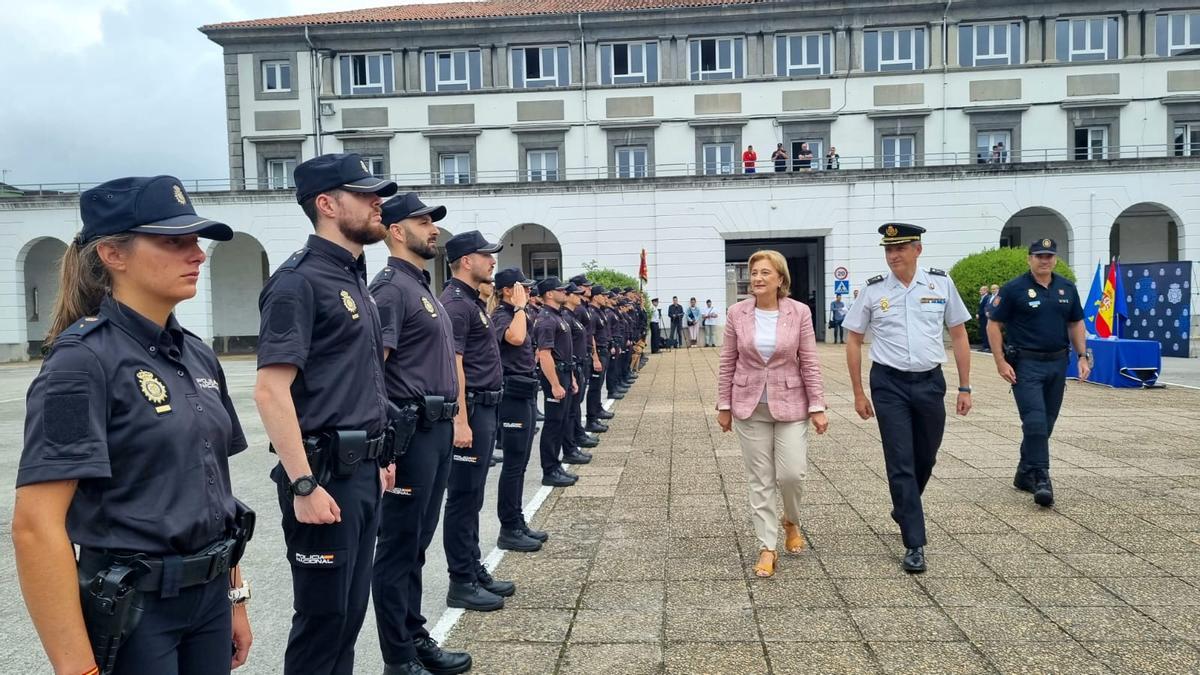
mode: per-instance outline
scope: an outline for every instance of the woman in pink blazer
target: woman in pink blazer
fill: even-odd
[[[758,577],[773,577],[778,559],[776,551],[779,521],[775,512],[776,486],[783,497],[784,509],[785,551],[798,554],[805,546],[798,524],[802,489],[807,466],[806,422],[811,421],[818,434],[824,434],[828,425],[811,312],[807,305],[788,298],[791,282],[785,258],[778,251],[756,251],[749,261],[751,298],[737,303],[729,309],[720,357],[718,393],[718,421],[723,431],[735,430],[739,438],[749,485],[749,498],[755,532],[762,546],[754,572]]]

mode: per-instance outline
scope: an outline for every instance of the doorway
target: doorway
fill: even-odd
[[[732,282],[728,288],[727,305],[750,297],[748,286],[749,280],[748,260],[756,251],[767,249],[778,251],[786,259],[791,280],[790,297],[809,306],[813,316],[816,338],[819,343],[825,340],[826,315],[824,289],[822,278],[824,267],[824,237],[806,238],[748,239],[726,241],[726,258],[727,277]]]

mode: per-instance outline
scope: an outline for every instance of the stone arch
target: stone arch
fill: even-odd
[[[1117,257],[1124,263],[1179,261],[1183,237],[1183,225],[1177,214],[1170,208],[1155,202],[1139,202],[1125,209],[1114,221],[1109,234],[1109,258]]]
[[[497,254],[497,270],[518,266],[529,278],[540,279],[549,276],[563,276],[561,243],[550,229],[535,223],[522,223],[512,227],[499,239],[503,247]]]
[[[49,327],[54,302],[59,290],[60,268],[61,259],[68,245],[55,237],[39,237],[27,243],[17,257],[18,272],[22,281],[21,301],[28,355],[33,357],[38,355],[44,342],[45,333]]]
[[[213,346],[218,353],[250,353],[256,348],[259,329],[258,297],[270,273],[269,259],[265,249],[256,238],[243,232],[236,232],[229,242],[216,242],[209,250],[209,277]]]
[[[1009,246],[1024,248],[1037,238],[1051,238],[1057,242],[1058,257],[1069,265],[1072,264],[1071,252],[1072,238],[1072,228],[1066,217],[1056,210],[1042,206],[1033,206],[1021,209],[1009,217],[1002,229],[999,245],[1003,247]]]

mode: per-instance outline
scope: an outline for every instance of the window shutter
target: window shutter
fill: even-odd
[[[744,63],[745,59],[744,48],[744,38],[736,38],[733,42],[734,79],[740,79],[744,77]]]
[[[510,51],[511,58],[512,88],[521,89],[525,88],[525,81],[524,77],[525,69],[525,50],[522,48],[511,48]]]
[[[1119,25],[1119,19],[1116,17],[1111,17],[1106,20],[1107,26],[1107,58],[1110,60],[1116,60],[1120,58]]]
[[[1068,20],[1061,19],[1056,21],[1055,29],[1056,31],[1056,39],[1055,43],[1056,51],[1056,59],[1060,62],[1070,62],[1070,24]]]
[[[822,74],[828,74],[832,73],[834,68],[833,59],[833,46],[832,48],[833,37],[831,33],[826,33],[821,36],[823,55],[823,59]]]
[[[340,67],[341,95],[350,95],[352,91],[351,66],[351,56],[347,55],[343,55],[339,57]]]
[[[645,44],[645,54],[646,82],[658,82],[659,78],[658,65],[658,42],[649,42]]]
[[[914,66],[914,70],[920,71],[925,69],[926,49],[925,32],[924,28],[917,28],[912,31]]]
[[[599,83],[602,85],[608,85],[613,84],[611,71],[612,55],[612,44],[605,44],[600,46],[599,53]]]
[[[867,31],[863,33],[864,47],[863,51],[864,61],[864,70],[867,72],[879,72],[879,36],[878,31]]]
[[[436,67],[436,53],[432,52],[426,52],[423,56],[424,66],[425,74],[424,72],[425,92],[433,92],[437,91]]]
[[[569,86],[570,80],[569,47],[562,46],[557,48],[556,55],[557,84],[560,86]]]
[[[383,71],[382,75],[383,93],[394,93],[395,89],[395,80],[394,55],[390,52],[386,52],[382,58],[382,65]]]
[[[472,50],[467,53],[469,76],[469,81],[468,86],[470,90],[475,90],[482,89],[482,74],[481,51],[477,50]]]
[[[781,77],[788,77],[788,67],[786,46],[788,37],[781,35],[774,36],[775,46],[776,76]]]
[[[690,62],[689,67],[690,73],[689,78],[694,81],[700,80],[700,40],[691,40],[689,43]]]

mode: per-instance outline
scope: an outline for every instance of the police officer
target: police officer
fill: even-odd
[[[1068,361],[1068,346],[1073,344],[1076,353],[1082,355],[1079,361],[1079,378],[1086,381],[1091,371],[1091,354],[1087,351],[1083,314],[1077,289],[1073,283],[1053,271],[1057,261],[1055,240],[1044,238],[1030,244],[1028,260],[1030,271],[1005,284],[992,301],[988,331],[998,372],[1010,384],[1021,417],[1023,436],[1014,487],[1032,493],[1035,503],[1047,508],[1055,502],[1049,472],[1049,442],[1063,399]]]
[[[570,396],[579,390],[574,376],[572,331],[563,314],[562,306],[566,302],[565,291],[568,287],[556,277],[546,277],[536,285],[544,303],[534,327],[533,341],[536,346],[539,377],[545,400],[545,417],[539,443],[544,486],[565,487],[576,483],[579,477],[564,470],[559,456],[564,444]]]
[[[236,565],[248,535],[235,536],[246,511],[231,494],[228,458],[247,447],[220,364],[208,345],[177,323],[175,305],[194,296],[204,255],[197,237],[227,241],[233,236],[229,226],[197,216],[179,180],[169,176],[111,180],[80,195],[82,229],[62,256],[59,291],[46,341],[50,350],[28,391],[24,443],[17,474],[12,534],[21,591],[55,673],[226,673],[245,662],[252,638],[243,602],[250,596]],[[123,609],[122,592],[141,612],[140,622],[105,622],[104,602]]]
[[[452,237],[446,244],[446,255],[453,275],[441,298],[452,323],[459,382],[458,400],[460,408],[454,420],[454,448],[447,490],[443,536],[450,578],[447,606],[478,611],[491,611],[504,607],[504,598],[515,593],[515,583],[493,579],[482,565],[479,543],[479,514],[482,508],[486,478],[498,424],[498,408],[501,398],[502,376],[498,340],[477,290],[481,284],[491,282],[495,264],[494,254],[502,245],[488,243],[480,232],[473,230]]]
[[[381,198],[396,193],[395,183],[372,176],[361,158],[353,154],[320,155],[299,165],[294,173],[298,203],[315,228],[307,243],[276,270],[260,293],[260,328],[255,399],[268,438],[280,461],[271,474],[277,484],[288,560],[292,574],[295,610],[284,660],[285,673],[353,673],[354,645],[368,605],[382,485],[388,487],[376,462],[385,449],[387,416],[380,320],[366,284],[363,246],[381,241],[387,234],[381,222]]]
[[[566,302],[562,314],[572,331],[572,348],[574,356],[573,362],[575,379],[579,384],[577,393],[571,394],[566,427],[566,444],[564,462],[568,463],[567,456],[577,459],[586,458],[589,462],[592,456],[580,449],[596,447],[599,438],[582,430],[582,407],[586,394],[585,379],[591,363],[588,331],[580,317],[578,312],[582,306],[583,289],[569,282],[566,292]]]
[[[946,360],[942,326],[949,327],[959,379],[956,412],[965,416],[971,408],[970,347],[964,324],[971,316],[946,273],[937,269],[921,270],[917,265],[924,227],[890,222],[879,228],[890,273],[870,278],[860,298],[850,308],[843,324],[848,331],[847,362],[858,415],[865,420],[877,414],[893,508],[891,515],[900,527],[906,552],[901,565],[909,573],[920,573],[926,569],[924,550],[926,535],[921,495],[931,474],[944,431],[945,419],[944,399],[946,387],[941,365]],[[861,346],[868,328],[872,331],[870,384],[871,396],[869,400],[861,383]]]
[[[621,383],[622,377],[621,373],[623,364],[622,357],[624,351],[626,324],[624,317],[620,311],[621,303],[615,289],[608,292],[605,304],[606,317],[611,328],[611,337],[609,345],[610,359],[606,380],[607,397],[618,401],[624,397],[625,391]]]
[[[595,434],[607,432],[608,426],[599,423],[590,413],[588,406],[593,394],[591,385],[595,380],[594,375],[603,370],[597,347],[596,335],[599,328],[598,314],[592,306],[592,283],[584,274],[571,277],[570,282],[578,288],[579,305],[572,310],[576,320],[583,326],[585,335],[585,355],[577,358],[579,367],[581,412],[576,422],[575,434],[580,447],[595,447],[600,442]],[[598,401],[598,392],[595,397]],[[592,425],[594,419],[597,423]]]
[[[471,668],[469,654],[443,651],[427,632],[421,609],[423,563],[438,523],[451,460],[454,416],[457,410],[458,383],[451,320],[430,287],[425,264],[437,256],[438,222],[447,215],[445,206],[426,206],[414,192],[384,202],[381,218],[388,229],[385,241],[390,254],[386,266],[369,285],[380,314],[387,394],[393,406],[415,412],[416,423],[405,453],[396,460],[394,486],[384,494],[372,585],[379,637],[386,674],[461,673]]]
[[[586,405],[586,422],[585,430],[594,433],[602,433],[608,430],[608,426],[602,420],[613,418],[613,414],[605,410],[602,405],[602,388],[611,358],[610,344],[612,332],[607,315],[604,309],[606,301],[606,290],[604,286],[597,284],[589,288],[586,295],[594,328],[593,338],[596,356],[599,366],[593,365],[587,392]]]
[[[497,512],[501,527],[496,544],[500,549],[527,552],[537,551],[548,538],[547,533],[529,528],[522,511],[524,478],[534,438],[537,393],[539,388],[535,373],[536,361],[531,337],[532,325],[528,318],[528,289],[536,283],[527,279],[519,268],[508,268],[496,274],[495,283],[498,300],[491,317],[499,345],[501,362],[504,376],[504,393],[499,410],[500,440],[505,457],[498,484]]]

